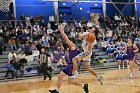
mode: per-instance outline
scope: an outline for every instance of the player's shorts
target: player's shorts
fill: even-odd
[[[63,70],[64,73],[69,76],[72,76],[73,64],[68,64]]]
[[[128,55],[128,59],[129,61],[133,61],[135,56],[136,55]]]
[[[90,63],[91,59],[90,59],[92,55],[92,52],[88,53],[90,52],[83,52],[79,54],[75,57],[78,58],[78,61],[84,60],[82,61],[86,62]]]

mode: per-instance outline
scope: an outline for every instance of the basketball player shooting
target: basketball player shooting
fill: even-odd
[[[63,70],[63,72],[62,70],[58,76],[57,84],[57,88],[53,90],[49,90],[50,93],[59,93],[60,88],[64,77],[67,76],[68,76],[68,83],[73,85],[80,86],[84,89],[85,93],[89,93],[88,86],[88,84],[86,83],[84,84],[80,83],[80,81],[75,78],[72,77],[72,71],[73,67],[72,60],[74,57],[78,55],[78,50],[77,46],[73,43],[74,41],[73,39],[73,41],[68,38],[68,37],[64,32],[64,28],[61,24],[59,28],[59,29],[62,36],[68,45],[69,47],[69,60],[68,64]]]
[[[98,76],[96,72],[91,68],[90,63],[91,59],[90,59],[92,55],[92,50],[94,46],[94,45],[96,42],[96,36],[94,35],[94,31],[98,29],[93,28],[88,31],[90,32],[86,32],[80,35],[79,38],[79,39],[83,39],[82,46],[82,47],[84,51],[85,52],[83,52],[79,54],[75,57],[74,57],[72,61],[73,61],[73,77],[77,77],[78,73],[78,62],[83,61],[85,63],[85,67],[87,70],[88,71],[93,75],[96,76],[101,85],[103,85],[103,83],[102,76]]]

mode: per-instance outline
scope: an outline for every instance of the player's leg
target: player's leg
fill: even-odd
[[[82,84],[77,77],[77,79],[75,78],[73,78],[69,77],[68,82],[69,84],[73,85],[80,86],[84,89],[85,93],[89,93],[88,86],[88,84],[86,83],[84,83]]]
[[[121,60],[117,60],[118,64],[119,71],[121,68]]]
[[[90,53],[90,54],[84,57],[83,60],[85,64],[85,67],[87,70],[88,71],[93,75],[96,76],[101,85],[103,85],[102,76],[98,76],[96,72],[91,68],[90,63],[91,59],[90,59],[92,55],[92,53]]]
[[[79,63],[82,59],[84,57],[89,53],[86,52],[84,52],[77,55],[77,56],[72,59],[73,63],[73,68],[72,72],[73,74],[77,74],[78,68],[78,61]]]
[[[136,77],[137,75],[138,68],[137,61],[136,59],[133,63],[133,76]]]
[[[130,68],[129,67],[130,71],[130,77],[133,77],[133,61],[131,60],[129,60]]]
[[[62,70],[58,76],[58,79],[56,85],[56,89],[52,90],[49,90],[50,93],[59,93],[59,92],[63,79],[66,75]]]
[[[124,68],[125,60],[122,60],[122,66],[124,70]]]

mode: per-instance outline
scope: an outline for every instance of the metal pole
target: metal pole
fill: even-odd
[[[112,2],[112,0],[108,0],[110,1],[110,3],[111,1],[113,5],[117,10],[121,15],[122,13],[114,3],[115,2]]]
[[[16,4],[15,0],[11,0],[13,1],[13,9],[15,20],[16,18]]]
[[[134,0],[135,5],[135,9],[134,13],[136,20],[137,25],[139,28],[139,19],[137,13],[137,7],[136,0]]]

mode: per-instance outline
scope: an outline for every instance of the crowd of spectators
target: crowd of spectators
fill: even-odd
[[[10,22],[4,22],[0,23],[0,53],[2,56],[2,50],[5,50],[7,46],[5,45],[7,44],[11,51],[8,56],[9,60],[8,63],[9,65],[9,61],[13,64],[18,61],[19,62],[21,67],[19,68],[24,68],[24,65],[28,64],[28,60],[26,56],[32,55],[33,51],[37,51],[41,52],[41,48],[45,48],[47,53],[52,53],[53,55],[52,62],[57,63],[57,66],[61,68],[66,65],[69,59],[68,58],[68,50],[67,45],[61,37],[58,30],[58,24],[56,25],[53,23],[55,26],[51,26],[52,22],[48,22],[48,24],[45,24],[45,20],[43,16],[38,16],[34,18],[31,16],[32,17],[22,15],[21,17],[21,21],[16,21],[13,15],[12,15],[9,21]],[[132,37],[136,44],[140,47],[139,30],[136,28],[135,19],[134,17],[128,17],[121,15],[115,15],[112,19],[108,18],[103,19],[106,25],[106,29],[99,29],[97,33],[96,31],[95,33],[98,37],[97,38],[96,48],[101,48],[101,51],[107,52],[110,57],[111,59],[113,55],[112,53],[118,49],[122,49],[128,37]],[[89,20],[89,21],[83,23],[81,19],[81,21],[74,21],[74,23],[71,23],[63,20],[62,23],[64,27],[65,31],[65,32],[70,38],[75,39],[77,45],[80,45],[81,42],[76,39],[78,35],[83,33],[84,32],[93,27],[97,28],[95,23]],[[14,51],[20,51],[20,54],[17,55]],[[101,22],[101,18],[99,21]]]

